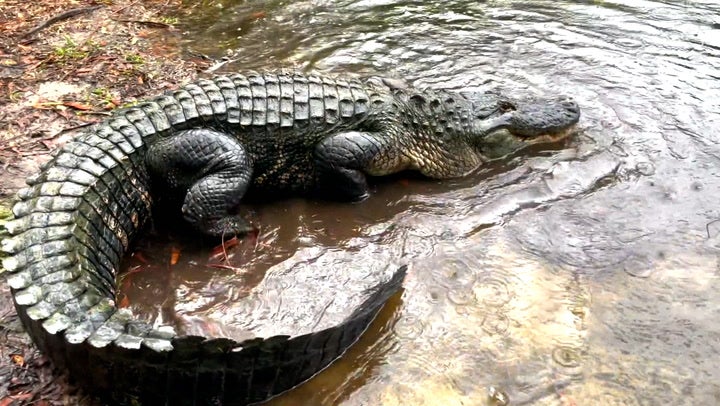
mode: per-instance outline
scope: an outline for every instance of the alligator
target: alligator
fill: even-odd
[[[406,265],[394,270],[391,276],[366,293],[363,303],[338,325],[307,334],[255,338],[239,342],[231,339],[178,335],[171,327],[149,325],[115,304],[116,279],[121,262],[140,233],[149,225],[159,204],[173,206],[191,229],[214,237],[245,233],[252,227],[236,209],[245,195],[329,195],[347,200],[363,200],[369,193],[367,178],[409,170],[442,180],[467,175],[486,162],[531,144],[565,137],[579,120],[580,108],[570,99],[560,98],[519,101],[491,93],[418,89],[399,81],[374,77],[349,79],[286,72],[248,73],[201,79],[131,107],[117,110],[107,119],[87,129],[59,149],[19,193],[13,211],[15,219],[5,226],[12,236],[2,241],[2,249],[9,254],[3,261],[19,318],[38,347],[61,369],[66,369],[81,384],[110,404],[239,405],[261,402],[293,388],[327,367],[357,341],[389,299],[402,289]]]

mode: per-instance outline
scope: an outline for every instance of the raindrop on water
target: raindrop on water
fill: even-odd
[[[650,162],[638,162],[635,167],[636,171],[642,175],[647,176],[649,176],[655,173],[655,169],[654,165]]]
[[[424,324],[417,316],[409,315],[399,320],[393,327],[393,331],[397,337],[411,340],[417,338],[423,333],[424,329]]]
[[[491,335],[505,335],[507,332],[509,327],[510,321],[507,315],[503,313],[487,313],[484,318],[481,325],[484,331]]]
[[[575,368],[580,365],[581,357],[577,350],[569,347],[562,346],[554,349],[552,353],[553,360],[560,365],[567,368]]]
[[[504,406],[509,405],[510,402],[509,397],[504,391],[500,390],[493,386],[488,387],[488,397],[490,405],[495,406]]]
[[[511,297],[507,282],[502,279],[491,277],[480,279],[480,281],[475,285],[475,296],[481,298],[483,304],[487,306],[499,308],[502,307],[510,301]]]

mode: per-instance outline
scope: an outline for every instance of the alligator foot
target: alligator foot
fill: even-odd
[[[247,221],[234,213],[246,191],[252,176],[252,166],[243,146],[234,136],[206,128],[199,128],[179,132],[159,140],[148,148],[146,156],[147,167],[154,185],[158,185],[160,190],[167,190],[174,194],[185,193],[182,209],[183,218],[195,229],[207,235],[221,237],[247,233],[253,229]]]
[[[361,201],[369,196],[369,189],[366,178],[366,174],[381,175],[392,173],[405,168],[398,168],[394,159],[386,156],[393,148],[387,148],[387,137],[382,137],[375,133],[351,131],[342,133],[326,138],[315,147],[315,161],[319,172],[318,191],[322,195],[349,201]]]

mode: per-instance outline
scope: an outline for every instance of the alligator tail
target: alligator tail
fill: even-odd
[[[65,368],[84,386],[114,404],[183,405],[242,405],[262,401],[292,388],[312,377],[344,353],[364,332],[388,299],[400,289],[406,270],[402,266],[390,280],[379,285],[363,304],[342,323],[322,331],[295,337],[279,336],[238,342],[228,339],[210,339],[194,336],[179,336],[169,327],[155,327],[136,319],[128,309],[118,309],[115,302],[116,278],[121,261],[136,236],[150,218],[153,203],[144,163],[144,150],[154,139],[179,128],[196,124],[193,120],[219,121],[217,110],[225,104],[200,87],[218,92],[226,81],[199,81],[172,94],[114,113],[112,117],[63,146],[19,194],[20,201],[13,208],[15,219],[6,225],[11,237],[2,242],[2,249],[11,255],[3,260],[19,317],[40,350],[49,356],[57,367]]]

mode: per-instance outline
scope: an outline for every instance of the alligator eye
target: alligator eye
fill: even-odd
[[[413,94],[415,95],[410,96],[409,100],[418,106],[421,106],[425,104],[426,100],[422,95],[418,94]]]

